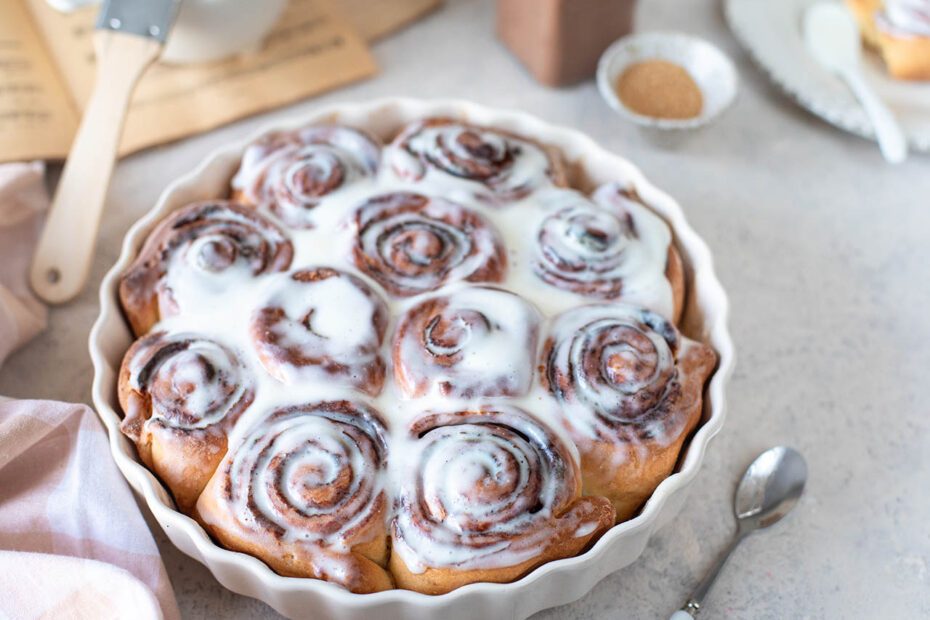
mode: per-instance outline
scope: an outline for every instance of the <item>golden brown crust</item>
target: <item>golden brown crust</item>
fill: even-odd
[[[238,384],[244,380],[233,374],[235,370],[210,366],[210,372],[216,377],[215,382],[225,381],[229,389],[230,400],[212,423],[204,425],[191,417],[205,412],[179,411],[188,394],[181,394],[178,390],[185,389],[185,385],[175,385],[171,378],[170,364],[188,350],[197,339],[170,337],[160,332],[135,341],[124,357],[118,376],[118,398],[125,416],[120,429],[135,443],[141,459],[167,486],[181,511],[188,513],[222,459],[227,447],[226,433],[252,401],[254,395],[250,387],[234,389],[233,383]],[[209,342],[218,356],[217,362],[222,363],[225,350]],[[196,360],[187,360],[188,365],[203,360],[202,356]],[[189,389],[210,389],[200,385]]]
[[[185,255],[188,262],[187,268],[216,273],[240,265],[255,274],[284,270],[289,267],[293,253],[292,245],[277,227],[251,208],[229,201],[215,200],[191,204],[172,213],[158,224],[148,236],[137,257],[122,275],[119,284],[119,298],[125,315],[136,337],[146,334],[165,314],[178,312],[177,303],[165,281],[169,271],[169,262],[180,253]],[[212,254],[187,255],[191,241],[210,232],[216,233],[217,240],[210,246]],[[247,245],[253,238],[259,240],[258,245],[251,247]]]
[[[353,545],[349,554],[336,554],[321,549],[307,554],[298,546],[289,546],[285,544],[269,545],[266,540],[242,528],[221,504],[216,487],[221,484],[219,477],[214,477],[207,486],[197,502],[193,516],[207,531],[215,539],[224,547],[256,557],[264,562],[275,572],[283,576],[332,580],[330,575],[320,569],[326,558],[348,567],[346,583],[339,584],[356,593],[369,593],[392,589],[394,585],[393,579],[386,569],[389,555],[386,529],[382,522],[386,520],[386,508],[384,504],[378,509],[382,524],[379,528],[374,521],[366,534],[371,540]]]
[[[437,595],[476,581],[508,583],[546,562],[578,554],[614,523],[614,509],[605,497],[581,497],[581,480],[578,465],[565,442],[554,431],[519,408],[502,405],[483,405],[471,410],[423,414],[410,424],[410,466],[401,479],[391,531],[393,546],[390,566],[398,587]],[[493,475],[486,467],[494,462]]]
[[[912,37],[906,38],[892,36],[879,29],[878,34],[878,44],[883,58],[892,77],[902,80],[930,80],[930,37]]]
[[[914,36],[896,36],[882,29],[877,23],[876,16],[884,7],[884,0],[846,0],[846,4],[856,19],[864,42],[881,55],[889,73],[893,78],[901,80],[930,80],[930,37]]]
[[[878,35],[878,30],[875,19],[876,12],[882,8],[883,4],[883,0],[845,0],[845,4],[855,18],[859,26],[864,41],[869,45],[876,48],[879,46]]]
[[[600,304],[570,310],[556,319],[543,351],[541,382],[562,405],[563,422],[575,441],[581,455],[584,493],[611,498],[620,521],[630,518],[655,488],[673,469],[684,441],[700,420],[704,384],[716,365],[716,356],[710,347],[684,338],[670,321],[650,311],[630,306]]]
[[[388,552],[388,497],[379,483],[387,457],[384,426],[378,413],[363,404],[349,401],[326,401],[282,408],[262,419],[226,456],[196,503],[195,517],[224,547],[256,556],[281,575],[329,580],[357,593],[370,593],[394,587],[386,568]],[[325,463],[325,475],[321,476],[321,463]]]
[[[682,415],[683,423],[671,441],[644,440],[636,444],[622,442],[577,440],[581,456],[584,494],[608,497],[613,503],[618,523],[632,518],[661,482],[671,474],[678,460],[683,444],[701,420],[704,384],[716,365],[716,354],[704,344],[692,343],[679,359],[679,372],[682,377],[679,395],[669,408]]]
[[[609,501],[603,497],[581,497],[568,506],[565,512],[583,509],[588,514],[591,521],[599,525],[589,533],[582,536],[574,536],[572,531],[563,530],[551,541],[540,555],[512,566],[489,569],[458,570],[454,568],[440,568],[430,567],[419,573],[411,571],[397,553],[391,555],[390,562],[390,569],[398,588],[406,589],[432,595],[443,594],[468,584],[481,582],[510,583],[521,578],[540,566],[551,561],[576,556],[598,540],[614,523],[614,511]]]

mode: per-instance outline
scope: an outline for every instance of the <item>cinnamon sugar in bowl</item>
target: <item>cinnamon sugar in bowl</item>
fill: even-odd
[[[624,37],[613,44],[603,53],[598,67],[597,80],[600,93],[613,110],[638,125],[663,129],[689,129],[707,124],[731,104],[737,92],[737,74],[731,61],[717,48],[704,40],[685,34],[669,32],[647,32]]]

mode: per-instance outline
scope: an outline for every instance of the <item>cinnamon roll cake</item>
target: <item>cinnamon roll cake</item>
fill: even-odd
[[[661,481],[672,473],[690,434],[700,424],[704,386],[716,365],[714,351],[679,331],[687,293],[686,272],[669,227],[625,177],[591,191],[573,182],[560,153],[528,136],[448,118],[428,118],[388,134],[332,124],[271,133],[247,147],[225,198],[183,206],[157,225],[120,281],[119,296],[135,341],[126,353],[118,382],[124,432],[182,511],[196,519],[220,546],[254,556],[280,575],[322,580],[361,594],[396,587],[437,595],[474,582],[511,582],[547,562],[584,553],[612,524],[634,517]]]

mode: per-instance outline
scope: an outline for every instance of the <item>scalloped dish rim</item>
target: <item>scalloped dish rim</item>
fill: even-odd
[[[681,507],[686,492],[701,466],[709,440],[721,430],[725,416],[725,386],[732,372],[736,355],[727,325],[730,303],[714,271],[710,250],[687,222],[679,203],[647,181],[638,168],[620,156],[612,154],[579,131],[552,125],[524,112],[491,108],[460,100],[423,100],[391,97],[364,103],[334,103],[266,126],[245,138],[213,150],[198,166],[169,185],[152,208],[131,227],[124,237],[119,258],[103,278],[100,289],[100,312],[88,339],[94,370],[93,403],[107,430],[113,459],[133,489],[141,495],[166,534],[181,551],[203,563],[226,588],[261,600],[288,616],[330,612],[347,619],[361,618],[377,611],[384,618],[421,616],[441,609],[455,617],[468,617],[479,601],[519,618],[581,597],[605,576],[637,560],[653,531],[670,521]],[[698,334],[689,334],[710,344],[719,356],[718,367],[706,387],[703,421],[686,444],[675,472],[661,483],[636,517],[611,528],[589,550],[577,556],[548,562],[513,583],[473,583],[437,597],[401,589],[357,595],[321,580],[280,576],[255,557],[219,547],[194,520],[176,510],[167,492],[153,474],[139,461],[132,443],[121,434],[116,391],[117,371],[131,336],[116,297],[119,277],[137,253],[146,235],[166,214],[189,202],[190,193],[205,197],[203,189],[221,168],[231,175],[246,144],[268,131],[330,121],[374,127],[387,116],[406,122],[419,118],[438,115],[455,117],[520,133],[561,150],[571,169],[583,169],[588,178],[607,179],[610,170],[621,169],[647,203],[667,221],[690,272],[688,309],[698,307],[703,317]]]

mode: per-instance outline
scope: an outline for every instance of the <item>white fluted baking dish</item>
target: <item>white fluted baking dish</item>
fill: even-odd
[[[608,152],[580,132],[547,124],[525,113],[492,109],[462,101],[423,101],[408,99],[387,99],[360,104],[338,104],[266,129],[270,131],[323,122],[338,122],[360,127],[388,139],[405,123],[428,116],[450,116],[523,134],[560,149],[574,174],[573,184],[585,189],[620,178],[631,180],[638,194],[670,224],[688,273],[689,291],[682,332],[711,345],[719,355],[719,365],[706,390],[702,424],[685,447],[675,473],[662,483],[637,517],[613,528],[591,549],[579,556],[547,563],[512,584],[476,583],[437,597],[401,590],[359,595],[322,581],[278,576],[257,558],[218,547],[195,521],[174,509],[169,493],[137,457],[134,446],[119,430],[120,414],[117,399],[117,372],[132,337],[120,309],[117,294],[119,277],[134,258],[147,235],[168,213],[193,201],[224,196],[246,144],[257,136],[215,151],[193,171],[169,185],[154,208],[128,231],[118,260],[103,280],[100,293],[101,312],[90,334],[90,352],[95,370],[92,399],[108,431],[113,458],[132,487],[141,495],[170,540],[185,553],[206,565],[223,585],[233,591],[262,600],[290,618],[323,617],[349,620],[441,617],[445,620],[481,617],[523,618],[539,610],[577,600],[608,574],[636,561],[654,531],[669,522],[679,511],[702,462],[710,439],[721,429],[725,415],[724,388],[734,365],[734,350],[727,328],[728,300],[714,272],[709,249],[688,224],[678,203],[651,184],[629,161]]]

